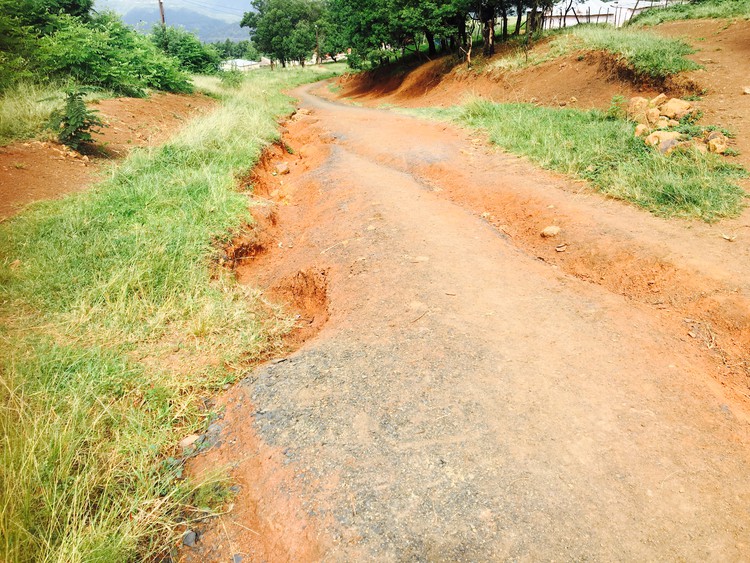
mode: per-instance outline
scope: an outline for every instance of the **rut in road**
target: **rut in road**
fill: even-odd
[[[460,151],[479,159],[465,133],[393,114],[333,105],[300,93],[311,112],[286,125],[303,159],[285,176],[268,176],[268,199],[279,200],[277,237],[267,251],[237,270],[242,281],[266,285],[304,269],[326,270],[329,322],[319,335],[285,360],[258,368],[227,399],[222,444],[200,463],[230,462],[241,489],[235,502],[241,515],[253,511],[253,524],[215,524],[192,557],[222,561],[239,552],[259,560],[483,560],[516,559],[740,560],[749,556],[747,425],[711,385],[711,359],[676,335],[651,309],[576,278],[522,251],[505,235],[408,170],[454,159]],[[514,182],[512,160],[497,154],[491,158],[508,160],[506,183]],[[321,153],[320,138],[329,142]]]

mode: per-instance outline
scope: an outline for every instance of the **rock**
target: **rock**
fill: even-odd
[[[20,259],[15,259],[17,260],[12,261],[9,266],[11,270],[15,270],[19,268],[20,267],[22,263]]]
[[[728,140],[726,136],[719,131],[711,131],[706,138],[708,151],[719,154],[725,153],[728,148]]]
[[[653,146],[660,146],[664,141],[671,140],[676,140],[680,138],[680,133],[671,131],[655,131],[646,137],[645,140],[646,144]]]
[[[642,124],[640,124],[636,126],[635,131],[635,136],[638,137],[643,137],[649,134],[651,129],[647,126],[649,125]]]
[[[653,107],[659,107],[667,101],[668,99],[666,95],[662,93],[659,94],[659,95],[650,100],[649,104]]]
[[[239,554],[235,554],[232,559],[232,563],[242,563],[243,559],[243,556]]]
[[[646,111],[646,116],[647,122],[651,125],[657,124],[660,119],[660,110],[657,108],[651,108]]]
[[[680,142],[674,139],[667,139],[660,143],[659,148],[660,153],[668,156],[673,152],[680,146]]]
[[[743,89],[743,93],[746,95],[750,95],[750,87],[746,87]]]
[[[657,129],[666,129],[670,127],[669,122],[671,121],[666,118],[662,117],[656,122],[655,127]]]
[[[561,228],[557,226],[548,226],[543,229],[540,233],[542,237],[547,238],[551,238],[557,236],[561,232]]]
[[[628,105],[627,114],[629,118],[638,123],[647,124],[646,112],[649,110],[649,102],[646,98],[640,97],[632,97]]]
[[[288,164],[284,162],[276,164],[275,169],[275,170],[278,175],[282,175],[289,174],[290,170]]]
[[[717,154],[723,154],[728,150],[728,145],[725,139],[717,138],[712,139],[707,142],[708,151]]]
[[[182,439],[179,443],[179,445],[183,452],[188,450],[200,439],[200,435],[192,434]]]
[[[220,433],[223,427],[220,423],[212,423],[207,429],[207,434],[216,434]]]
[[[669,120],[668,121],[668,126],[671,127],[677,127],[680,125],[679,121],[673,120],[675,119],[671,119]]]
[[[187,530],[183,537],[183,544],[188,547],[193,547],[196,543],[198,538],[196,532],[191,530]]]
[[[660,111],[662,115],[668,118],[679,120],[680,119],[692,111],[692,106],[689,102],[676,98],[672,98],[661,106]]]
[[[571,103],[577,103],[578,100],[577,99],[575,96],[571,96],[570,100],[568,101]]]

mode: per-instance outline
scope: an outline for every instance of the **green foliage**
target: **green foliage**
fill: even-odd
[[[255,43],[260,51],[279,61],[284,65],[292,60],[302,63],[311,56],[316,47],[316,26],[321,26],[320,22],[324,6],[316,0],[253,0],[252,5],[255,11],[245,13],[241,25],[250,29]]]
[[[269,314],[257,295],[210,266],[219,246],[250,219],[246,197],[236,192],[236,176],[245,174],[268,142],[277,138],[275,119],[293,107],[281,90],[324,76],[315,72],[257,72],[238,90],[226,95],[221,108],[186,127],[176,139],[161,147],[134,151],[103,183],[91,191],[37,205],[0,226],[0,497],[0,560],[19,562],[155,561],[176,539],[169,535],[179,517],[192,517],[186,506],[194,502],[213,504],[227,498],[220,486],[199,487],[181,477],[182,461],[175,458],[177,441],[186,434],[204,430],[209,418],[200,398],[233,379],[228,367],[257,359],[280,343],[281,335],[292,327],[295,320]],[[215,351],[216,367],[205,360],[205,350]]]
[[[557,32],[558,37],[552,43],[567,42],[565,49],[571,49],[577,46],[590,50],[603,50],[617,56],[639,76],[654,78],[664,78],[681,72],[701,68],[696,63],[684,57],[696,51],[682,40],[668,38],[644,31],[617,29],[610,26],[581,25]]]
[[[676,151],[667,158],[644,144],[643,140],[634,137],[632,122],[608,119],[602,112],[540,107],[527,104],[497,104],[478,100],[450,112],[430,111],[434,115],[445,115],[488,132],[492,142],[514,153],[524,155],[541,166],[587,180],[598,190],[612,197],[628,201],[659,215],[697,217],[707,221],[738,215],[745,204],[746,194],[735,182],[748,174],[743,168],[727,162],[718,155],[701,153],[697,150]]]
[[[37,33],[48,34],[60,28],[64,23],[57,17],[61,15],[71,16],[85,22],[89,19],[94,0],[0,0],[0,12],[17,21],[20,25],[33,28]]]
[[[75,150],[79,148],[81,144],[93,143],[92,132],[96,133],[104,125],[97,115],[98,111],[88,109],[83,98],[85,93],[81,90],[73,90],[68,92],[64,107],[52,113],[50,121],[50,128],[56,132],[59,141]]]
[[[627,119],[627,107],[628,103],[625,97],[621,95],[615,95],[611,100],[610,104],[605,113],[606,117],[611,120],[623,120]]]
[[[223,71],[219,73],[221,84],[226,88],[239,88],[242,84],[244,80],[245,76],[241,71],[234,69],[227,71]]]
[[[738,17],[750,19],[750,0],[695,0],[688,3],[674,5],[666,8],[654,8],[641,13],[628,23],[632,26],[652,26],[668,21],[708,18],[734,18]]]
[[[109,12],[95,17],[88,25],[71,16],[62,16],[58,19],[64,23],[59,30],[40,39],[37,57],[39,68],[49,76],[72,79],[81,84],[96,86],[129,96],[144,96],[146,88],[178,92],[190,92],[191,87],[187,74],[180,69],[178,61],[160,52],[148,39],[123,24],[118,17]]]
[[[228,39],[223,42],[219,41],[212,44],[218,53],[221,60],[236,59],[243,59],[257,61],[260,59],[260,53],[254,43],[248,40],[243,40],[236,42]]]
[[[219,68],[220,57],[218,52],[212,45],[205,45],[193,34],[184,29],[169,26],[155,25],[152,30],[150,37],[152,42],[164,53],[179,60],[183,69],[189,73],[198,74],[212,74],[217,72]]]

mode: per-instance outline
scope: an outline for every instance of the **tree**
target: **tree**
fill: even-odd
[[[6,14],[17,19],[23,25],[33,27],[43,34],[49,34],[60,27],[57,16],[66,15],[78,18],[84,22],[88,21],[95,0],[3,0],[0,4],[0,13]]]
[[[299,61],[302,65],[316,48],[316,38],[315,27],[322,24],[323,5],[315,0],[253,0],[252,6],[256,11],[245,13],[240,25],[249,28],[255,44],[261,52],[280,62],[284,66],[291,61]]]
[[[166,54],[175,57],[181,62],[184,69],[188,72],[199,74],[212,74],[218,71],[220,59],[219,54],[213,46],[202,44],[196,35],[184,29],[170,26],[154,25],[150,37],[152,42]]]

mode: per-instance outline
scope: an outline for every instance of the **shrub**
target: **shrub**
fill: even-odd
[[[218,71],[220,59],[218,51],[213,46],[203,44],[195,35],[184,29],[159,25],[155,25],[150,36],[151,41],[164,53],[179,60],[185,71],[196,74],[213,74]]]
[[[81,90],[72,90],[67,93],[66,103],[62,109],[53,112],[50,121],[50,128],[56,132],[60,142],[76,150],[83,144],[94,142],[90,132],[98,132],[97,128],[104,125],[97,115],[98,111],[88,109],[83,98],[86,92]]]
[[[163,54],[147,39],[128,27],[115,14],[105,13],[93,19],[89,25],[74,17],[65,15],[58,16],[59,30],[40,39],[37,63],[42,72],[52,77],[70,77],[79,83],[109,89],[119,94],[140,97],[144,96],[146,88],[178,92],[188,92],[192,90],[187,74],[180,69],[178,61]]]

